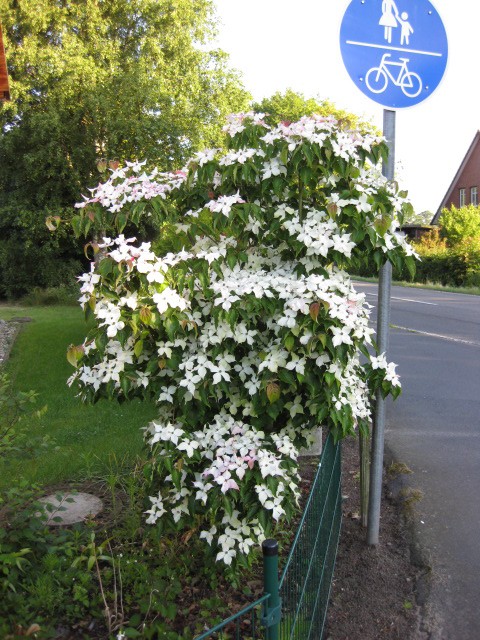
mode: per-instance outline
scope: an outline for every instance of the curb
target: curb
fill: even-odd
[[[385,445],[384,458],[386,497],[398,507],[410,550],[410,562],[419,572],[414,589],[416,604],[419,609],[419,616],[417,628],[411,640],[439,640],[443,637],[442,633],[443,623],[441,613],[433,607],[431,598],[435,580],[434,561],[430,550],[421,543],[419,536],[420,524],[419,515],[415,508],[415,503],[421,500],[423,494],[415,487],[413,480],[413,472],[400,472],[389,474],[389,468],[396,465],[400,468],[405,467],[394,455],[389,448]]]

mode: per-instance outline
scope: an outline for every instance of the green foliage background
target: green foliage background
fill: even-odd
[[[441,236],[446,239],[449,246],[456,246],[470,239],[480,239],[480,206],[468,205],[457,209],[454,205],[449,209],[443,209],[440,218],[439,222],[441,229]]]
[[[195,149],[218,142],[226,114],[244,108],[250,100],[236,73],[229,68],[226,54],[212,48],[211,39],[215,30],[213,1],[209,0],[73,0],[67,3],[49,0],[0,0],[0,18],[2,22],[10,80],[12,101],[0,107],[0,223],[2,231],[0,253],[0,296],[16,297],[35,286],[51,286],[61,273],[64,281],[81,267],[81,248],[73,247],[64,234],[53,240],[44,229],[45,216],[60,213],[68,218],[72,214],[64,211],[80,199],[81,194],[98,182],[97,161],[101,158],[120,160],[148,158],[162,169],[179,168]],[[11,278],[13,264],[17,277]]]
[[[304,116],[310,116],[314,114],[318,114],[324,116],[332,116],[338,121],[340,125],[346,128],[359,128],[363,131],[375,131],[375,127],[369,123],[362,121],[354,114],[350,113],[338,108],[330,101],[326,99],[306,98],[303,94],[295,92],[291,89],[287,89],[284,93],[278,92],[267,98],[259,102],[255,102],[252,106],[254,111],[266,114],[265,121],[272,126],[282,121],[295,122],[299,120]]]

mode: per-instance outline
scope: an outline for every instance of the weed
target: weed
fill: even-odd
[[[410,487],[405,487],[407,488],[402,489],[399,494],[402,499],[402,505],[405,511],[412,511],[416,503],[417,503],[423,499],[424,495],[422,491],[418,489],[414,489]]]
[[[399,462],[393,462],[388,466],[387,472],[389,476],[393,477],[404,474],[412,474],[413,472],[405,463]]]
[[[25,418],[38,418],[46,412],[46,406],[41,409],[36,409],[37,398],[38,394],[33,391],[24,392],[15,390],[8,375],[0,371],[0,453],[5,456],[8,452],[19,451],[26,446],[27,439],[31,432],[31,421],[25,425]]]

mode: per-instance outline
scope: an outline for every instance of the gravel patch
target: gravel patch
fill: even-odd
[[[8,322],[0,319],[0,366],[6,362],[9,356],[11,349],[19,330],[21,323],[17,321],[10,321]]]

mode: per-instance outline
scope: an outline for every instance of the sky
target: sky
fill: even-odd
[[[310,97],[330,100],[338,107],[357,114],[382,128],[384,107],[365,96],[350,78],[343,62],[340,47],[340,28],[344,14],[351,0],[215,0],[219,27],[218,45],[230,55],[230,65],[241,71],[244,85],[257,100],[288,88]],[[396,178],[407,191],[417,213],[427,211],[436,212],[480,125],[480,85],[478,69],[478,30],[480,22],[480,2],[476,0],[434,0],[433,5],[443,21],[448,41],[448,62],[442,81],[430,97],[415,106],[396,110],[395,163]],[[424,0],[395,0],[401,12]],[[366,0],[379,3],[381,13],[381,0]]]

